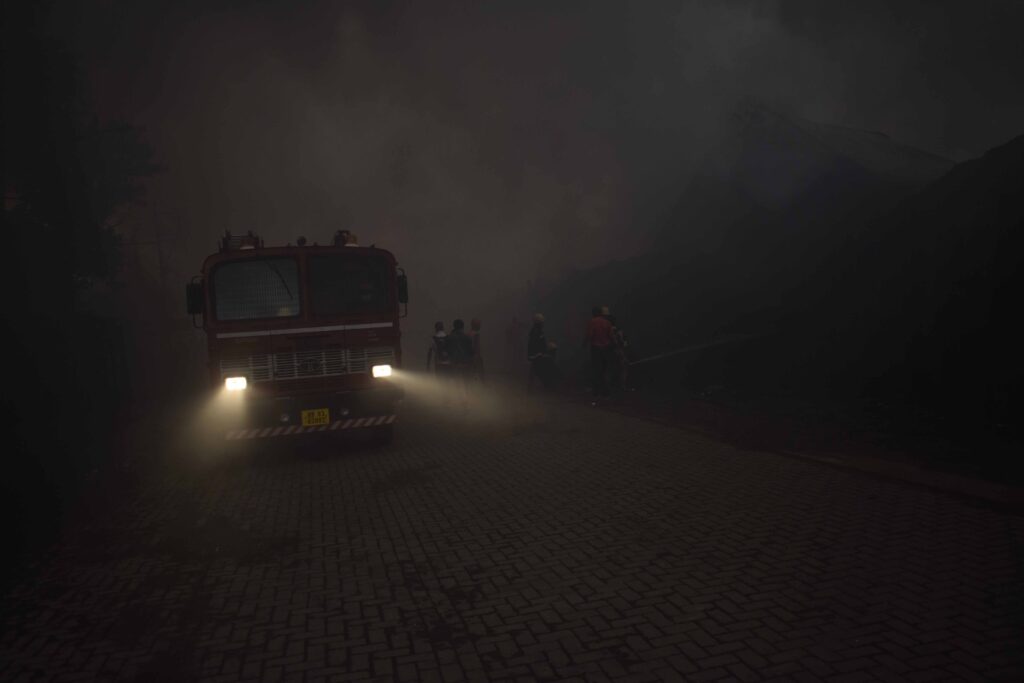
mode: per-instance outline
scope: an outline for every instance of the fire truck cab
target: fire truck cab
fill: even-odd
[[[241,406],[234,424],[224,425],[227,440],[264,439],[310,433],[371,429],[379,440],[391,440],[403,391],[391,379],[401,362],[400,308],[409,300],[406,276],[389,251],[374,247],[359,247],[353,234],[339,230],[330,246],[308,246],[302,237],[296,246],[266,247],[256,234],[222,237],[219,252],[207,257],[198,276],[187,287],[188,312],[207,335],[209,379],[213,388]]]

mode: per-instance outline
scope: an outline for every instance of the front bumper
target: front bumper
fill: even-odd
[[[224,437],[228,440],[246,440],[327,432],[333,432],[369,428],[375,428],[386,427],[394,424],[397,418],[396,414],[343,419],[334,421],[329,424],[309,427],[298,425],[247,428],[228,431]]]
[[[239,419],[233,426],[235,433],[257,431],[268,436],[345,429],[392,424],[404,394],[402,388],[390,383],[382,383],[378,386],[288,395],[242,395],[240,404]],[[309,427],[302,427],[302,412],[310,410],[327,410],[327,423]]]

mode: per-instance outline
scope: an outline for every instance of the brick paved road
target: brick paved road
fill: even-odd
[[[1024,680],[1024,520],[939,494],[785,457],[741,451],[675,429],[593,409],[553,403],[536,412],[514,403],[462,424],[411,408],[394,445],[382,450],[352,443],[246,455],[234,453],[200,467],[176,468],[116,513],[81,523],[36,575],[7,599],[0,653],[0,679],[11,680],[277,681],[694,680],[778,678],[784,680]]]

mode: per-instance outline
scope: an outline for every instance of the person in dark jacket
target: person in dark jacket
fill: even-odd
[[[527,356],[531,366],[528,387],[528,391],[532,389],[534,377],[538,379],[546,390],[550,390],[554,384],[556,371],[554,361],[556,347],[553,342],[549,342],[544,331],[544,316],[538,312],[534,317],[534,323],[529,334]]]
[[[612,356],[613,362],[611,367],[610,386],[613,392],[631,390],[628,385],[629,357],[629,345],[625,334],[615,317],[609,313],[607,307],[603,307],[603,314],[608,320],[612,326],[613,352]]]
[[[481,349],[481,328],[482,324],[479,319],[475,318],[471,320],[471,329],[469,334],[473,347],[473,379],[477,380],[483,384],[485,377],[484,372],[483,359]]]
[[[439,321],[434,324],[434,334],[431,338],[430,344],[428,348],[426,368],[429,373],[432,362],[437,375],[447,374],[451,367],[451,363],[447,347],[447,336],[444,330],[444,326],[443,322]]]
[[[466,384],[473,367],[474,351],[472,339],[465,333],[463,320],[457,319],[453,322],[451,331],[447,337],[447,348],[451,364],[452,371],[456,385],[455,391],[465,402],[466,396]]]

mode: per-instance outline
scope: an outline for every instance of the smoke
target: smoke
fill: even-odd
[[[467,378],[464,382],[459,378],[409,370],[396,370],[393,381],[406,391],[406,401],[417,405],[416,415],[424,415],[431,420],[443,420],[454,419],[464,424],[493,428],[509,427],[538,414],[540,408],[537,401],[526,401],[525,386],[517,388],[504,377],[486,384],[475,379]]]
[[[728,112],[738,99],[751,96],[805,118],[888,132],[901,140],[956,157],[975,154],[1011,135],[1023,115],[1020,43],[1011,33],[1021,6],[999,1],[981,9],[946,3],[858,3],[855,8],[823,7],[821,3],[732,2],[468,5],[460,3],[167,4],[159,11],[116,2],[80,14],[82,41],[90,46],[95,95],[108,112],[144,124],[169,170],[150,187],[151,203],[181,213],[184,233],[173,257],[182,273],[194,273],[222,230],[257,230],[269,244],[292,242],[300,235],[322,243],[338,228],[351,228],[363,241],[392,249],[411,276],[413,327],[428,334],[431,320],[496,314],[494,301],[521,302],[528,281],[558,280],[571,270],[642,252],[689,175],[730,133]]]

